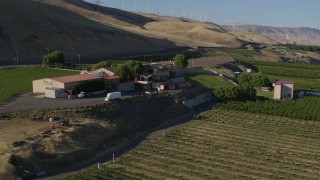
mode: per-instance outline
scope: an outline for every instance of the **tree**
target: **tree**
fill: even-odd
[[[188,65],[188,61],[185,56],[186,55],[180,54],[177,55],[173,58],[175,66],[181,68],[187,67]]]
[[[247,84],[245,85],[230,87],[223,87],[218,89],[215,95],[222,101],[240,101],[255,100],[256,96],[256,90],[251,86]]]
[[[248,84],[253,86],[253,81],[252,83],[253,77],[251,74],[247,73],[244,74],[241,74],[237,79],[240,85],[243,85]]]
[[[264,74],[262,73],[260,73],[256,75],[253,78],[253,83],[255,87],[267,87],[271,86],[271,82],[269,78]]]
[[[64,64],[65,62],[63,53],[59,51],[55,51],[51,53],[51,54],[43,56],[43,64],[45,65],[49,65]]]
[[[141,62],[133,61],[129,61],[124,64],[118,65],[116,68],[116,74],[121,77],[122,77],[122,79],[126,81],[134,79],[137,76],[142,73],[143,69],[143,66]]]
[[[125,64],[120,64],[122,65],[118,65],[116,68],[116,72],[114,72],[124,80],[128,80],[129,78],[129,69],[127,65]]]

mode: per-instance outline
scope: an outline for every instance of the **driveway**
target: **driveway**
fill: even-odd
[[[74,108],[84,106],[99,104],[104,103],[104,100],[107,94],[103,94],[99,95],[89,98],[79,98],[69,99],[65,98],[53,99],[34,95],[32,92],[28,92],[20,95],[6,104],[0,106],[0,113],[6,113],[24,111],[37,110],[54,109],[61,108],[59,109],[66,108]],[[124,93],[122,98],[129,98],[133,96],[134,95],[138,95],[142,93],[136,92],[134,93]]]

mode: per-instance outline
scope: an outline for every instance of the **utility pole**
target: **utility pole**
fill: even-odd
[[[15,50],[17,54],[16,56],[17,60],[16,63],[18,67],[19,54],[19,52],[16,48]]]
[[[71,46],[73,52],[72,55],[72,63],[74,61],[75,57],[75,52],[74,47]]]
[[[50,51],[49,47],[48,49],[47,47],[46,49],[49,56]]]
[[[100,9],[100,0],[96,0],[95,2],[96,2],[97,8],[97,12],[99,15]]]

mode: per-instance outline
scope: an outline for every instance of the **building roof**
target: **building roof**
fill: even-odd
[[[106,70],[109,71],[113,73],[115,73],[115,68],[113,67],[104,67],[100,68],[94,71]]]
[[[70,83],[75,82],[84,81],[100,79],[102,78],[95,75],[87,74],[80,74],[78,75],[65,76],[61,77],[49,78],[50,79],[58,82],[65,83]]]
[[[290,84],[294,84],[294,81],[283,81],[277,80],[279,81],[275,81],[274,84],[277,85]]]
[[[121,77],[119,76],[105,76],[104,79],[109,80],[114,80],[121,79]]]

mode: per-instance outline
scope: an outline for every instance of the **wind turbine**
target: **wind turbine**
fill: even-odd
[[[96,0],[95,3],[97,6],[97,13],[101,12],[100,11],[100,10],[99,7],[100,9],[100,4],[101,4],[100,0]]]
[[[125,4],[124,0],[122,2],[122,8],[120,9],[124,10],[124,2]]]
[[[147,13],[149,13],[149,7],[151,6],[147,5]]]
[[[171,12],[171,17],[173,17],[174,9],[172,7]]]
[[[133,9],[135,13],[136,11],[136,2],[134,0],[134,8]]]

